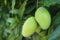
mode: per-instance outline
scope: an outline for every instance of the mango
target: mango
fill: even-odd
[[[32,35],[35,31],[37,27],[37,24],[34,17],[29,17],[25,22],[22,29],[22,34],[24,37],[28,37]]]
[[[35,18],[38,24],[40,25],[41,29],[46,30],[48,29],[51,23],[51,18],[50,14],[47,9],[43,7],[39,7],[36,11],[35,14]]]

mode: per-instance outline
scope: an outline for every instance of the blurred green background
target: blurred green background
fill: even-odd
[[[0,0],[0,40],[60,40],[60,32],[58,28],[59,27],[60,28],[59,24],[60,26],[60,0]],[[21,33],[22,29],[22,26],[24,22],[28,17],[33,16],[34,16],[35,12],[37,9],[38,8],[42,6],[44,7],[50,12],[52,20],[51,25],[51,27],[47,30],[44,31],[43,29],[40,35],[36,33],[34,33],[31,37],[27,38],[23,37]],[[54,36],[54,34],[56,35],[58,36]],[[43,36],[44,37],[41,36],[42,34]],[[58,32],[59,32],[59,33],[58,34]]]

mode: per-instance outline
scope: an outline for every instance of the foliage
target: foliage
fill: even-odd
[[[50,35],[58,35],[56,33],[60,32],[59,30],[60,26],[58,28],[58,25],[60,25],[60,11],[59,13],[60,9],[60,0],[0,0],[0,40],[48,40],[49,39],[50,40],[50,38],[53,39],[54,37],[54,40],[55,40],[56,37],[56,40],[59,40],[60,40],[59,37],[60,39],[60,36],[57,37],[53,36],[50,37]],[[42,6],[44,7],[50,12],[52,20],[52,21],[49,29],[45,30],[40,29],[42,30],[38,33],[35,32],[33,35],[27,38],[23,37],[21,33],[22,33],[22,26],[27,18],[31,16],[34,16],[35,12],[37,9],[38,8]]]
[[[51,34],[49,39],[47,40],[59,40],[60,38],[60,30],[59,32],[60,28],[60,25],[58,25],[54,32]]]

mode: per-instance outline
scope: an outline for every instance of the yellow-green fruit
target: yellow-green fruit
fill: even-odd
[[[40,7],[40,9],[39,7],[35,13],[35,18],[39,25],[40,25],[41,29],[45,30],[49,28],[51,21],[51,17],[48,11],[48,10],[43,7]]]
[[[34,17],[29,17],[31,18],[28,18],[25,22],[23,26],[22,33],[23,36],[25,37],[29,37],[30,36],[35,32],[37,25]]]

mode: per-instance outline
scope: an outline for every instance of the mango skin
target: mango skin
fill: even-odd
[[[22,33],[22,34],[24,37],[28,37],[32,35],[35,31],[37,27],[37,24],[34,17],[29,17],[31,18],[28,18],[25,22],[23,26]]]
[[[39,25],[40,25],[41,29],[45,30],[49,28],[51,21],[51,17],[48,11],[48,10],[43,7],[39,7],[35,13],[35,18]]]

